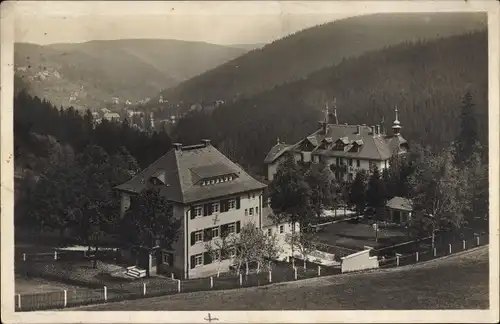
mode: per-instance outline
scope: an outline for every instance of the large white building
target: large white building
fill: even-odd
[[[223,260],[220,265],[212,260],[212,254],[206,250],[207,242],[216,247],[222,233],[226,231],[238,235],[245,224],[250,222],[262,229],[262,197],[265,186],[246,173],[242,168],[230,160],[209,143],[206,139],[203,144],[187,146],[175,143],[173,149],[133,178],[116,188],[121,194],[121,211],[122,217],[130,205],[130,198],[149,187],[158,187],[165,198],[173,204],[173,216],[181,220],[181,226],[179,238],[169,250],[162,248],[156,251],[155,260],[150,261],[150,274],[158,271],[175,274],[177,278],[192,278],[208,276],[217,273],[219,266],[221,271],[227,271],[232,264],[231,253],[222,256]]]
[[[278,166],[285,158],[286,154],[293,154],[296,161],[317,163],[321,161],[333,167],[336,178],[340,178],[346,181],[353,181],[357,171],[363,169],[368,171],[373,166],[383,169],[388,167],[389,159],[395,154],[405,153],[409,149],[407,141],[400,134],[401,125],[398,116],[397,107],[395,111],[395,119],[393,123],[391,134],[387,134],[381,125],[368,126],[364,125],[357,125],[339,124],[335,108],[333,115],[326,108],[325,120],[321,122],[321,128],[310,135],[302,139],[296,144],[290,145],[279,142],[273,146],[267,155],[264,162],[267,167],[266,179],[272,181]]]

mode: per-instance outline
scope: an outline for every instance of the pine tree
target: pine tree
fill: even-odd
[[[349,200],[352,205],[355,206],[357,211],[359,215],[362,215],[365,209],[367,201],[366,200],[366,188],[367,184],[368,176],[367,172],[365,170],[361,170],[356,173],[355,180],[351,183],[349,195]]]
[[[468,161],[472,155],[476,142],[478,142],[478,131],[477,120],[473,100],[472,94],[469,92],[467,92],[462,99],[462,103],[460,119],[460,131],[457,140],[457,147],[455,159],[457,163],[462,165]]]

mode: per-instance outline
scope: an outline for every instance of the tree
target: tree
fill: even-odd
[[[293,232],[285,237],[286,242],[292,246],[297,248],[303,259],[304,265],[304,269],[308,268],[307,267],[307,259],[309,255],[310,257],[311,252],[316,251],[317,245],[315,242],[315,238],[313,232],[307,231],[302,231],[300,232]],[[293,254],[292,257],[296,257]]]
[[[456,159],[457,163],[461,165],[467,162],[471,157],[474,151],[474,147],[478,141],[478,134],[477,121],[472,95],[468,90],[462,99],[462,103],[460,119],[460,130],[459,134],[457,138],[457,147],[455,159]]]
[[[483,149],[479,143],[476,143],[472,156],[468,160],[466,165],[467,171],[467,181],[469,186],[468,191],[471,202],[471,208],[467,216],[468,222],[473,222],[475,218],[487,219],[489,212],[489,194],[488,171],[488,164],[483,162],[482,155],[483,157]]]
[[[234,236],[231,245],[236,248],[236,259],[238,263],[238,270],[240,269],[242,264],[245,263],[245,274],[248,275],[249,273],[249,262],[257,262],[258,266],[258,269],[260,269],[260,264],[263,259],[263,255],[264,243],[266,239],[264,233],[252,223],[250,222],[244,225],[241,229],[239,236]]]
[[[285,220],[292,224],[292,231],[295,232],[295,224],[299,223],[300,229],[305,228],[305,224],[309,222],[311,215],[311,191],[305,179],[301,169],[290,154],[278,168],[273,180],[269,186],[269,191],[270,203],[273,213],[276,217],[276,223]],[[292,243],[292,256],[294,252]]]
[[[157,246],[161,246],[165,248],[171,248],[171,244],[177,239],[180,225],[180,221],[174,218],[172,205],[161,195],[159,189],[147,189],[132,198],[130,207],[125,214],[123,221],[122,234],[123,243],[127,246],[132,247],[139,247],[151,249]]]
[[[319,164],[312,164],[306,169],[305,179],[311,191],[311,200],[310,204],[314,210],[317,218],[321,217],[321,213],[326,207],[330,207],[334,204],[335,196],[335,192],[333,184],[333,174],[327,165],[321,163]]]
[[[210,255],[213,260],[217,260],[218,264],[217,271],[217,277],[221,276],[220,275],[220,266],[222,261],[224,257],[228,255],[229,250],[232,248],[231,243],[229,237],[229,230],[221,231],[220,236],[214,240],[207,241],[205,244],[205,248]]]
[[[374,209],[375,213],[376,227],[375,229],[376,241],[378,241],[378,223],[381,219],[383,213],[385,202],[386,195],[384,185],[378,167],[375,166],[371,174],[367,185],[366,198],[366,202],[368,206]]]
[[[264,243],[262,249],[262,255],[263,261],[267,260],[268,261],[267,266],[267,270],[270,271],[271,269],[271,260],[275,260],[279,258],[277,257],[283,252],[283,248],[279,242],[278,234],[274,233],[270,235],[265,235]]]
[[[351,204],[355,206],[359,215],[360,215],[364,212],[366,205],[366,190],[368,175],[365,170],[361,170],[356,173],[354,181],[352,182],[349,194],[349,200]]]
[[[410,196],[415,214],[421,218],[425,217],[429,219],[432,225],[432,242],[434,247],[434,232],[443,229],[455,229],[460,227],[463,223],[464,215],[468,209],[470,204],[470,200],[467,193],[467,183],[466,172],[453,164],[454,156],[454,147],[437,154],[430,154],[417,168],[415,174],[411,176],[410,180],[411,188]],[[410,225],[419,227],[424,222],[416,219]]]

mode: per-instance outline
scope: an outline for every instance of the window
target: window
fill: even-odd
[[[196,233],[195,231],[194,238],[194,243],[202,242],[203,240],[203,231],[197,231]]]
[[[353,159],[349,159],[349,166],[353,166]]]
[[[215,238],[219,236],[219,227],[216,227],[212,228],[212,238]]]
[[[249,215],[252,216],[253,214],[253,208],[250,208],[249,211]]]
[[[251,197],[250,193],[248,193],[248,199],[252,198]]]
[[[235,233],[236,231],[235,224],[233,223],[229,224],[228,225],[228,233]]]
[[[248,216],[248,209],[245,209],[245,216]]]
[[[202,206],[195,206],[193,211],[194,215],[194,217],[202,216],[203,214],[203,210]]]
[[[219,211],[219,203],[212,203],[212,207],[211,205],[212,210],[212,214],[214,213],[218,213]]]
[[[203,254],[196,254],[194,258],[196,268],[198,266],[202,266],[203,264]]]
[[[360,165],[360,160],[356,160],[357,166],[359,169]]]
[[[229,210],[236,209],[236,200],[234,199],[232,199],[228,201],[228,208]]]
[[[255,214],[258,215],[258,208],[260,207],[255,207]]]
[[[340,158],[337,157],[336,160],[336,164],[337,166],[340,165]]]
[[[281,234],[285,233],[284,232],[284,225],[280,225],[279,228],[280,235]]]
[[[256,198],[255,197],[255,193],[252,193],[252,199]]]
[[[373,161],[369,161],[369,169],[372,170],[370,169],[374,168],[374,162]]]
[[[267,231],[268,236],[271,236],[272,234],[272,230],[270,227]]]

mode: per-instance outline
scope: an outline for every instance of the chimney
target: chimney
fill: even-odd
[[[357,129],[356,134],[359,135],[361,134],[361,126],[359,125],[357,125]]]
[[[205,147],[211,146],[210,145],[210,141],[211,143],[210,139],[203,139],[202,142],[204,143]]]
[[[182,146],[184,146],[180,143],[173,143],[173,148],[174,146],[175,150],[179,151],[182,150]]]

